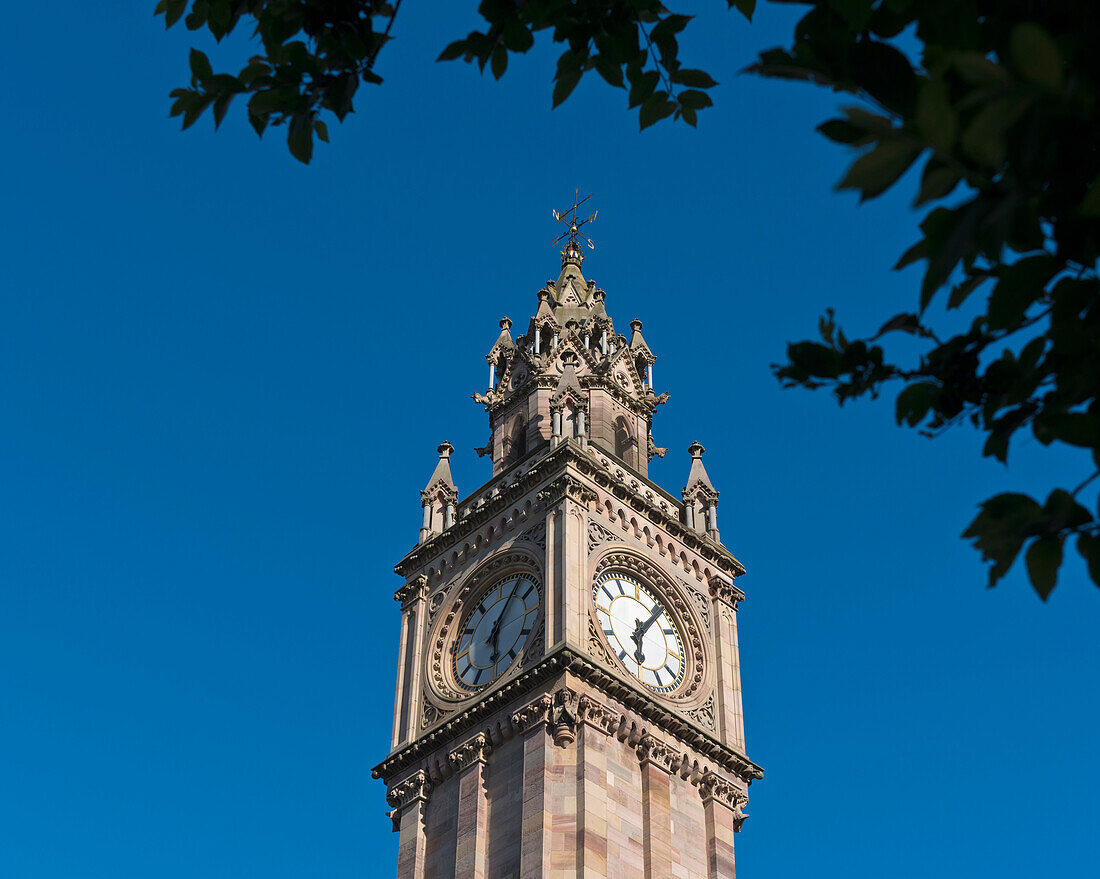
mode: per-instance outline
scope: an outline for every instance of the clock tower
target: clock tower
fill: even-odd
[[[703,465],[703,446],[693,442],[686,485],[677,497],[648,479],[648,461],[666,453],[651,438],[653,415],[669,394],[655,394],[652,354],[637,319],[620,335],[605,308],[605,292],[583,277],[580,228],[575,209],[566,214],[561,274],[538,292],[537,310],[516,338],[506,317],[488,354],[488,389],[473,396],[487,411],[492,437],[478,455],[492,459],[492,478],[463,498],[451,478],[449,442],[439,446],[439,460],[421,496],[423,511],[418,543],[394,568],[404,582],[394,595],[401,609],[398,673],[391,752],[373,771],[385,784],[398,844],[398,879],[668,879],[733,879],[735,834],[745,821],[748,786],[763,773],[745,754],[737,631],[738,606],[745,596],[734,582],[746,570],[718,538],[718,496]]]

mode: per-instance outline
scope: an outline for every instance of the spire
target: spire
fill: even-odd
[[[426,492],[432,492],[441,486],[445,491],[458,493],[452,477],[449,461],[450,456],[454,451],[454,446],[445,440],[437,449],[440,456],[439,460],[424,490]]]
[[[717,543],[719,538],[716,516],[716,510],[719,494],[713,487],[702,461],[702,455],[706,449],[697,441],[690,444],[688,451],[693,456],[687,483],[682,493],[685,521],[688,526],[704,533]]]
[[[512,321],[506,316],[500,320],[499,324],[501,331],[491,350],[491,353],[501,349],[512,349],[514,345],[510,332]]]
[[[629,344],[630,349],[637,355],[640,355],[649,362],[655,359],[643,337],[641,331],[643,325],[641,320],[635,318],[630,324],[632,334]]]
[[[717,496],[716,492],[703,465],[702,456],[706,449],[697,440],[689,446],[688,452],[693,456],[687,483],[684,490],[685,493],[691,493],[693,489],[699,486]]]

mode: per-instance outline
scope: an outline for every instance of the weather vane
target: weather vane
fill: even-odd
[[[573,256],[579,259],[584,259],[580,249],[579,241],[583,241],[593,250],[595,246],[591,239],[580,234],[580,229],[587,224],[595,220],[598,212],[594,211],[587,217],[578,221],[578,208],[593,197],[591,193],[583,199],[578,200],[579,192],[579,187],[575,192],[574,202],[571,208],[561,212],[552,209],[552,214],[557,222],[567,222],[567,229],[554,239],[553,244],[556,245],[568,239],[568,243],[562,250],[563,259]]]

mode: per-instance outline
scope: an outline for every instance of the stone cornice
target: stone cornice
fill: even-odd
[[[739,605],[745,598],[745,592],[716,575],[711,577],[708,583],[708,589],[711,597],[726,604],[735,610],[739,610]]]
[[[465,539],[567,465],[572,465],[599,486],[644,514],[675,537],[679,542],[732,577],[745,573],[745,567],[724,547],[680,522],[679,518],[680,504],[671,495],[623,463],[622,468],[640,488],[635,488],[625,480],[619,480],[598,460],[573,441],[564,441],[554,448],[513,482],[501,488],[498,494],[479,505],[449,529],[418,545],[395,566],[395,572],[402,576],[414,573],[436,557]],[[485,491],[484,486],[458,505],[465,508],[472,498]],[[653,498],[647,497],[640,487],[654,488]]]
[[[372,770],[373,777],[388,780],[439,749],[447,746],[534,687],[554,676],[567,671],[597,687],[686,747],[749,784],[763,776],[763,770],[742,754],[720,743],[675,713],[619,681],[571,647],[564,644],[527,672],[455,715],[451,719],[395,752]],[[508,715],[515,729],[525,729],[546,722],[557,744],[562,745],[571,741],[577,721],[591,723],[610,732],[611,712],[588,697],[573,701],[556,697],[547,704],[543,696]]]
[[[403,610],[416,601],[427,596],[428,590],[428,581],[427,577],[421,574],[408,581],[407,583],[397,589],[394,594],[394,600],[401,604]]]
[[[459,772],[477,763],[486,763],[493,749],[487,734],[482,731],[448,754],[448,760],[454,771]]]

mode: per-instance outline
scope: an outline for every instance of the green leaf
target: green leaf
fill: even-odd
[[[468,50],[467,48],[468,42],[465,38],[451,42],[447,47],[445,47],[436,60],[438,61],[447,61],[456,59],[466,54]]]
[[[757,0],[729,0],[729,4],[737,9],[750,23],[756,7]]]
[[[930,382],[917,382],[906,387],[897,397],[895,416],[898,424],[906,423],[911,427],[916,427],[924,419],[940,395],[941,389],[937,384]]]
[[[697,90],[689,89],[680,92],[677,98],[681,106],[694,110],[697,110],[714,105],[711,99],[705,92]]]
[[[1033,541],[1026,554],[1026,563],[1032,586],[1045,602],[1056,585],[1058,569],[1062,561],[1062,542],[1059,538],[1049,536]]]
[[[955,170],[943,164],[932,155],[926,164],[922,176],[920,188],[916,199],[914,203],[914,207],[945,197],[952,192],[961,180],[961,175]]]
[[[309,163],[312,157],[313,141],[313,129],[309,113],[295,113],[291,118],[288,128],[287,142],[289,150],[294,157],[305,164]]]
[[[552,106],[556,108],[565,100],[567,99],[581,79],[583,71],[580,68],[563,71],[560,68],[557,74],[552,99]]]
[[[655,71],[647,71],[632,79],[632,86],[630,90],[628,107],[631,109],[646,102],[653,94],[659,82],[659,74]]]
[[[1086,562],[1090,576],[1096,586],[1100,587],[1100,536],[1086,533],[1080,533],[1077,538],[1077,549],[1079,553]]]
[[[325,143],[329,143],[329,137],[327,125],[323,120],[315,119],[313,123],[314,130],[321,141]]]
[[[847,173],[837,186],[837,190],[854,189],[861,191],[861,202],[879,195],[891,186],[910,166],[921,152],[921,147],[906,140],[894,139],[879,142],[879,145],[856,160]]]
[[[1038,24],[1028,22],[1017,24],[1012,30],[1009,40],[1009,52],[1015,67],[1025,79],[1050,90],[1057,90],[1062,87],[1064,78],[1063,61],[1057,44],[1048,32]]]
[[[837,378],[840,370],[840,354],[832,348],[819,343],[807,342],[801,342],[788,345],[787,351],[790,361],[810,375],[825,378]]]
[[[989,573],[989,588],[994,587],[999,579],[1007,573],[1019,552],[1029,532],[1042,512],[1039,505],[1031,496],[1015,493],[1003,493],[987,500],[981,506],[981,511],[962,534],[964,538],[972,540],[976,548],[980,550],[984,561],[993,561]]]
[[[235,92],[227,92],[218,96],[213,105],[213,113],[215,125],[215,129],[219,128],[222,121],[227,112],[230,104],[235,96]]]
[[[508,60],[508,51],[501,45],[497,45],[493,51],[491,57],[491,72],[498,81],[503,76],[507,68]]]
[[[1005,137],[1008,130],[1026,110],[1029,100],[1019,95],[1014,95],[990,101],[972,120],[961,138],[960,145],[964,154],[975,161],[992,168],[999,168],[1004,160],[1007,145]]]
[[[713,87],[719,84],[708,74],[702,70],[685,68],[673,72],[670,76],[672,82],[686,86],[690,88],[696,88],[703,89]]]
[[[597,55],[592,59],[597,73],[609,84],[615,87],[625,87],[622,70],[621,66],[610,61],[602,55]]]
[[[914,120],[920,133],[933,148],[945,153],[950,152],[958,133],[958,121],[957,116],[950,102],[947,84],[941,80],[933,80],[925,83],[920,90],[916,104]]]
[[[669,100],[667,92],[662,90],[654,93],[642,106],[639,112],[640,131],[669,116],[677,109],[677,104],[673,101]]]
[[[825,4],[841,17],[852,31],[858,33],[864,30],[870,18],[872,10],[872,0],[826,0]]]
[[[1100,416],[1083,412],[1074,412],[1070,413],[1045,413],[1035,420],[1036,431],[1041,431],[1047,441],[1056,440],[1075,446],[1087,448],[1095,448],[1100,445]]]
[[[1023,320],[1028,308],[1043,296],[1046,283],[1063,267],[1060,261],[1045,254],[1025,258],[999,271],[999,280],[990,297],[988,315],[990,329],[1013,329]]]
[[[816,130],[834,142],[848,145],[853,144],[861,144],[867,141],[868,136],[866,130],[845,120],[839,119],[831,119],[819,125]]]
[[[199,50],[192,48],[190,51],[190,67],[194,78],[200,82],[213,76],[211,65],[206,55]]]
[[[163,12],[165,16],[165,25],[166,29],[172,27],[179,19],[186,9],[187,4],[187,0],[161,0],[156,9],[157,13]]]
[[[971,85],[983,87],[996,87],[1006,85],[1009,81],[1009,75],[1005,69],[979,52],[955,52],[950,55],[951,63],[962,79]]]

